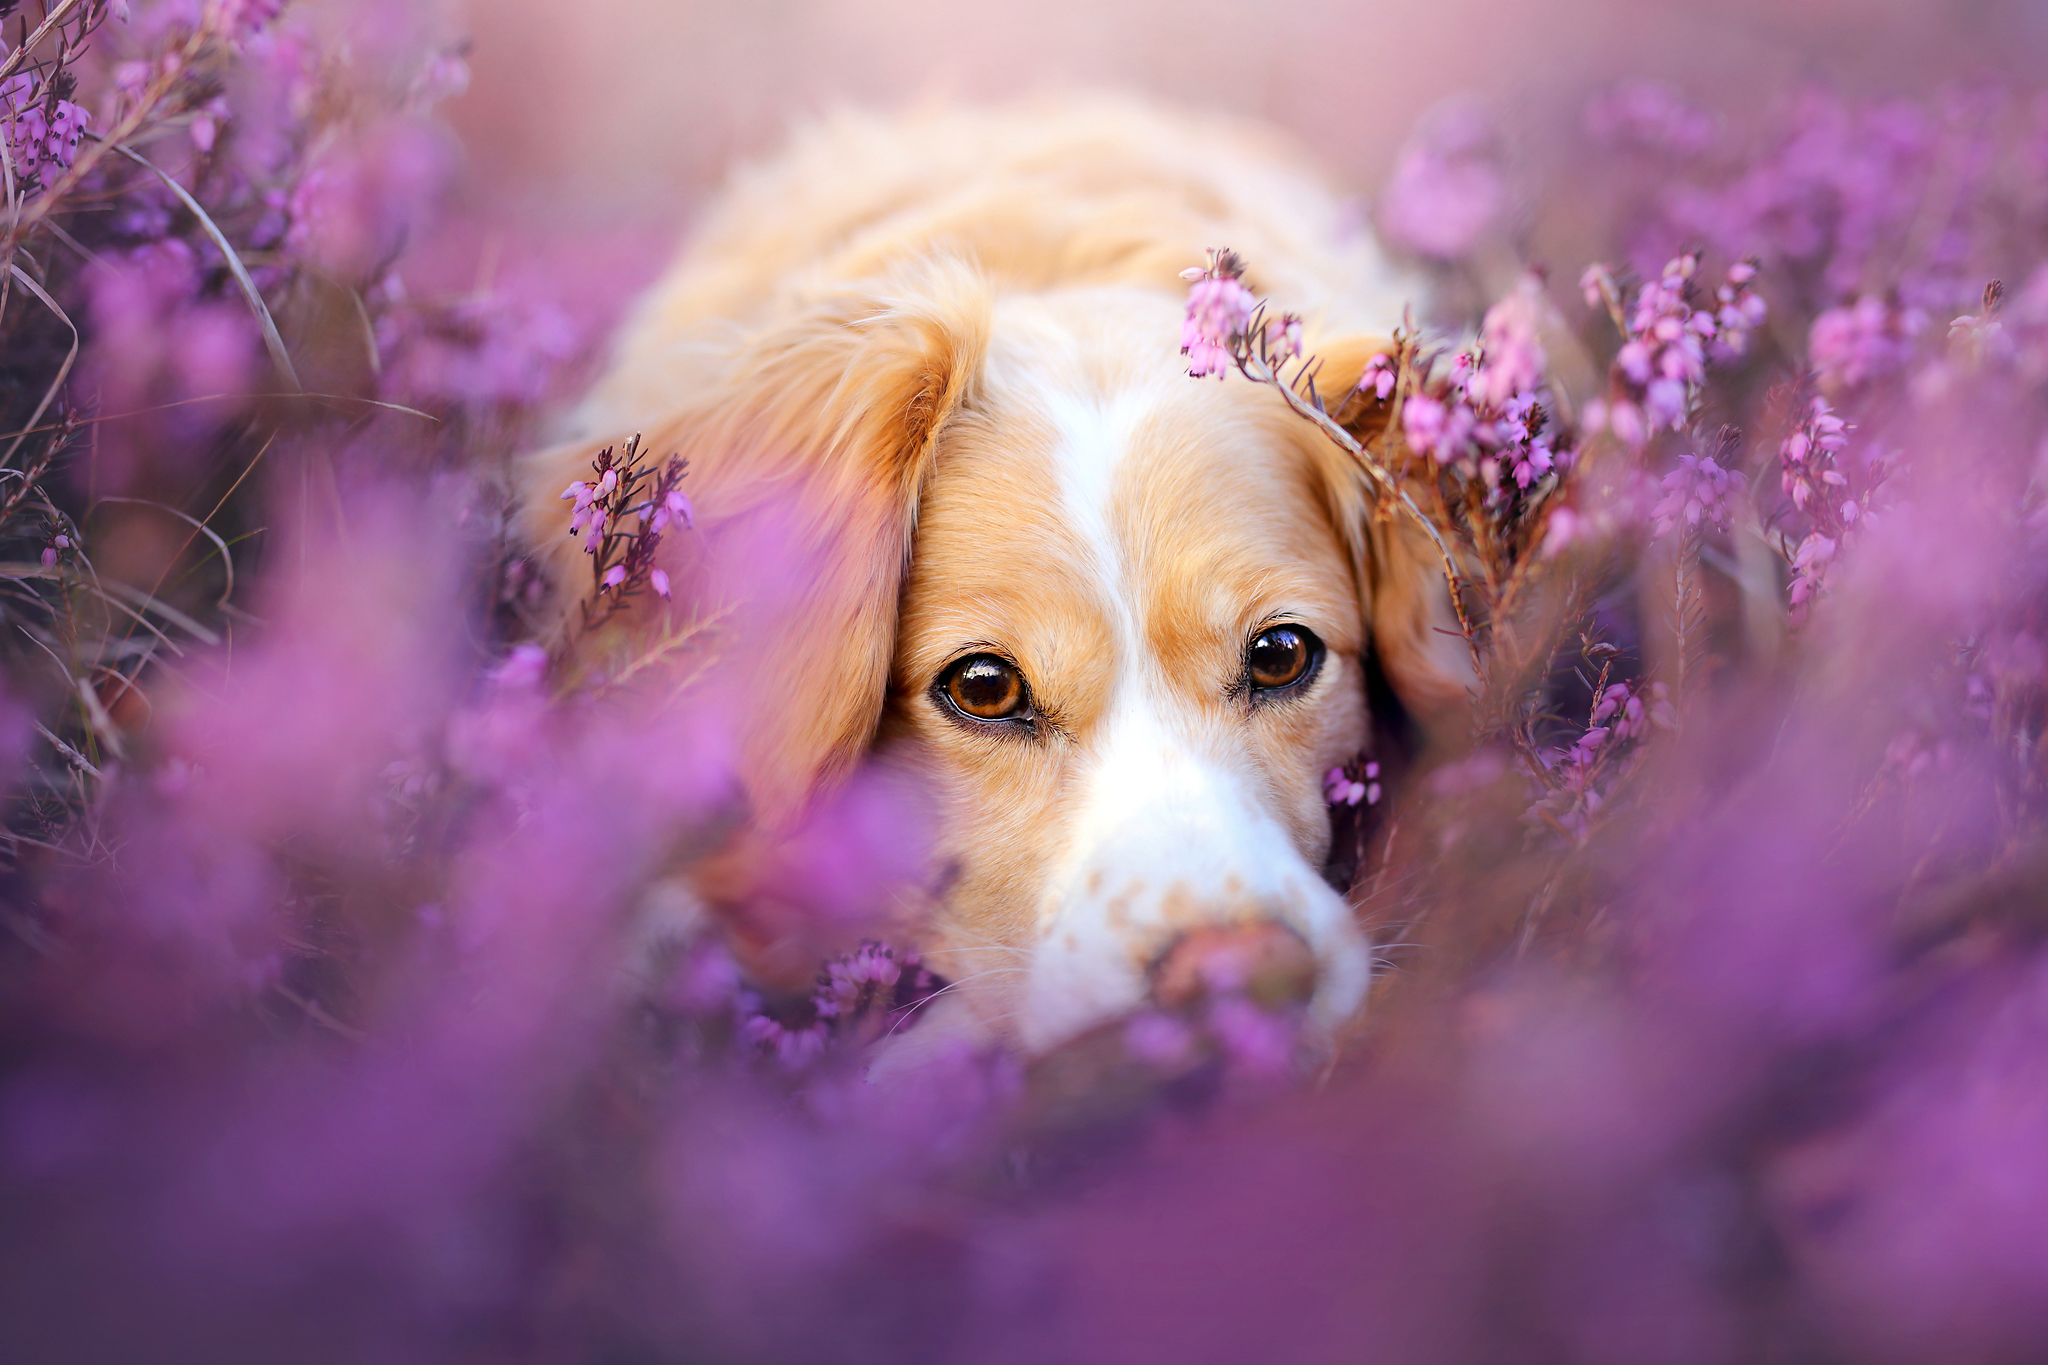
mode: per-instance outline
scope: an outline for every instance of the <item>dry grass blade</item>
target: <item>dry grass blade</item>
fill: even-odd
[[[85,677],[76,677],[74,681],[89,727],[117,760],[125,760],[125,747],[121,740],[118,727],[100,700],[90,680]]]
[[[78,427],[93,426],[200,404],[223,402],[293,400],[324,401],[353,404],[392,411],[420,418],[439,425],[443,419],[425,411],[400,404],[353,395],[306,391],[287,393],[231,393],[203,395],[116,413],[107,413],[77,422]],[[59,430],[59,424],[27,427],[15,432],[0,434],[0,440],[12,439]]]
[[[62,389],[79,354],[81,337],[74,323],[39,284],[17,265],[9,264],[9,271],[71,331],[72,343],[55,377],[25,426],[33,429]],[[4,455],[0,455],[0,467],[10,465],[27,435],[26,431],[15,436]]]
[[[212,542],[221,556],[226,573],[226,582],[217,604],[224,607],[233,593],[235,582],[234,566],[229,548],[225,540],[203,522],[182,511],[152,500],[108,495],[100,498],[98,502],[146,506],[162,511],[185,522]]]
[[[108,590],[120,596],[140,610],[156,614],[206,645],[215,646],[222,642],[219,635],[180,610],[133,586],[118,582],[111,582],[106,585]]]
[[[270,312],[238,254],[209,214],[184,187],[150,161],[124,144],[109,143],[110,148],[151,172],[170,190],[193,215],[223,257],[258,321],[266,347],[279,371],[295,393],[303,394],[304,390]]]
[[[78,7],[80,0],[59,0],[58,4],[49,11],[42,22],[27,39],[16,47],[0,64],[0,82],[12,76],[35,48]]]
[[[39,722],[35,727],[40,735],[51,744],[58,754],[82,771],[96,779],[103,779],[103,772],[84,755]]]

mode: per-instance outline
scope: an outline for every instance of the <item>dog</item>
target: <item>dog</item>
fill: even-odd
[[[1435,560],[1411,529],[1380,515],[1354,462],[1264,385],[1191,378],[1177,349],[1190,267],[1225,245],[1248,261],[1247,285],[1302,315],[1324,395],[1347,394],[1418,294],[1303,155],[1260,128],[1118,100],[827,118],[737,181],[622,330],[610,362],[560,443],[520,464],[524,529],[572,600],[590,576],[560,494],[601,448],[639,432],[647,450],[685,455],[697,529],[672,541],[678,597],[722,622],[705,686],[732,709],[749,816],[747,856],[707,860],[685,879],[713,910],[745,903],[734,868],[772,862],[774,842],[865,761],[912,777],[937,812],[933,865],[948,869],[920,945],[953,982],[911,1037],[991,1043],[1033,1056],[1148,1004],[1184,1009],[1210,989],[1254,983],[1331,1032],[1359,1013],[1372,978],[1372,949],[1346,898],[1320,875],[1332,838],[1322,778],[1368,746],[1368,661],[1425,725],[1455,715],[1472,682]]]

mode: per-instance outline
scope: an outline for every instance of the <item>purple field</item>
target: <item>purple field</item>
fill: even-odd
[[[384,0],[0,0],[0,1222],[0,1361],[729,1362],[2034,1362],[2048,1359],[2048,85],[2048,26],[2024,7],[1733,5],[1721,19],[1611,5],[1290,8],[1053,5],[964,23],[924,4],[457,6]],[[1430,285],[1427,303],[1341,419],[1442,543],[1480,682],[1468,734],[1329,778],[1334,815],[1359,841],[1354,899],[1385,964],[1365,1020],[1335,1057],[1304,1061],[1283,1018],[1149,1016],[1033,1063],[964,1049],[889,1087],[862,1078],[862,1050],[944,987],[897,908],[930,879],[921,794],[865,769],[821,800],[760,897],[821,968],[808,1000],[747,980],[716,933],[639,950],[662,878],[717,848],[737,820],[730,718],[704,679],[742,639],[717,620],[688,621],[660,656],[570,670],[531,641],[550,591],[512,526],[508,466],[593,376],[612,323],[661,266],[726,169],[809,109],[1102,86],[1271,118],[1325,158],[1392,255]],[[1214,262],[1164,349],[1228,384],[1267,382],[1291,360],[1285,298],[1256,300]],[[688,537],[692,485],[654,451],[574,505]],[[670,594],[663,560],[620,545],[590,609]]]

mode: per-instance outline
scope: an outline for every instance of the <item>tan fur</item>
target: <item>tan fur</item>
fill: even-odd
[[[526,526],[574,603],[588,575],[558,495],[601,445],[639,430],[654,453],[684,453],[700,524],[671,560],[684,612],[726,613],[712,689],[741,716],[741,769],[760,838],[770,839],[877,740],[924,775],[943,811],[940,855],[958,868],[936,934],[963,952],[1017,952],[1048,913],[1041,886],[1073,814],[1075,766],[1120,669],[1117,621],[1134,620],[1173,704],[1313,864],[1328,841],[1318,775],[1358,750],[1365,728],[1359,659],[1371,633],[1399,690],[1426,711],[1456,703],[1464,684],[1440,637],[1442,587],[1415,536],[1371,521],[1359,476],[1336,449],[1255,386],[1178,377],[1179,271],[1224,244],[1251,260],[1254,286],[1307,314],[1333,377],[1357,375],[1400,303],[1369,242],[1344,240],[1337,204],[1294,154],[1254,131],[1101,101],[989,113],[933,112],[895,120],[843,117],[812,130],[778,161],[747,174],[624,331],[613,365],[576,418],[576,436],[522,464]],[[1048,389],[1103,405],[1130,391],[1158,395],[1131,435],[1102,530],[1118,546],[1114,600],[1103,600],[1100,558],[1060,497]],[[937,712],[925,692],[947,661],[996,642],[1021,664],[1049,722],[1043,744],[970,731]],[[1230,693],[1248,631],[1283,606],[1322,635],[1331,657],[1311,703],[1249,715]],[[706,886],[713,900],[745,898],[730,857]],[[997,1031],[1010,1001],[993,988],[978,1009]],[[559,640],[576,634],[566,606]]]

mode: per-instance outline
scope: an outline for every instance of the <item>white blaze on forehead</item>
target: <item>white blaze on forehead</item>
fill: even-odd
[[[1114,511],[1120,477],[1141,424],[1164,396],[1156,386],[1134,384],[1107,398],[1091,399],[1072,392],[1040,391],[1032,400],[1057,433],[1054,461],[1062,511],[1086,558],[1117,651],[1106,708],[1080,739],[1079,794],[1061,852],[1048,872],[1037,921],[1038,939],[1027,976],[1022,1028],[1026,1047],[1037,1050],[1144,1003],[1147,964],[1177,933],[1206,924],[1269,915],[1302,933],[1317,955],[1321,976],[1312,1014],[1331,1025],[1355,1011],[1370,977],[1370,954],[1342,899],[1328,888],[1257,794],[1260,779],[1236,737],[1174,695],[1151,653],[1144,624],[1149,585],[1139,581],[1137,560],[1117,533]]]

